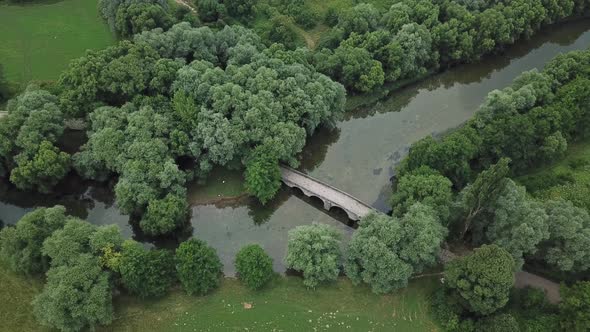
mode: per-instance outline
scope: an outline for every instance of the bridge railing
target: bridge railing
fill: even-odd
[[[349,198],[372,210],[376,210],[376,209],[366,203],[355,197],[346,192],[334,187],[333,186],[322,181],[309,175],[296,170],[290,167],[283,165],[279,166],[286,170],[304,177],[309,179],[333,190],[348,197]]]

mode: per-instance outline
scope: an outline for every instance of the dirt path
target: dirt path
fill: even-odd
[[[534,274],[524,271],[520,271],[516,273],[516,279],[515,288],[523,288],[528,286],[541,289],[545,291],[548,301],[555,304],[560,302],[561,300],[559,289],[560,288],[559,284]]]
[[[186,0],[175,0],[176,3],[182,6],[186,7],[194,13],[196,13],[196,9],[189,4]]]

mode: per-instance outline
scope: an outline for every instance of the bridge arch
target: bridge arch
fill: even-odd
[[[285,166],[280,166],[282,182],[289,187],[299,189],[306,197],[317,197],[322,201],[324,209],[329,211],[331,208],[336,207],[342,209],[347,215],[349,219],[357,221],[370,212],[375,211],[372,207],[347,193],[331,186],[306,174],[300,172]]]

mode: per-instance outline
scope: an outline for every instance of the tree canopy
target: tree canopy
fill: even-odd
[[[288,267],[303,272],[304,283],[307,287],[314,288],[322,282],[334,281],[338,276],[341,256],[340,241],[340,235],[336,230],[329,226],[324,224],[300,225],[294,229],[289,231],[287,253],[285,260]]]
[[[0,257],[7,262],[9,267],[16,272],[31,275],[46,272],[49,267],[50,258],[42,250],[43,242],[56,231],[60,229],[65,225],[67,218],[65,214],[65,207],[61,206],[56,206],[51,208],[40,208],[26,214],[18,221],[14,227],[6,227],[0,230]]]
[[[119,266],[119,270],[123,286],[130,292],[137,295],[142,298],[153,297],[157,297],[165,295],[176,279],[175,273],[174,258],[172,252],[164,249],[154,249],[150,250],[146,249],[139,243],[132,240],[128,240],[123,243]]]
[[[112,291],[109,279],[109,273],[102,270],[97,258],[89,254],[84,254],[77,257],[73,264],[53,267],[47,272],[47,282],[42,292],[33,301],[34,314],[43,325],[63,331],[78,331],[84,328],[93,328],[98,325],[110,324],[113,320]]]
[[[20,190],[31,190],[35,189],[41,192],[48,192],[68,173],[70,156],[55,146],[64,132],[64,118],[59,103],[58,98],[47,91],[41,89],[31,84],[22,94],[9,101],[7,105],[8,115],[0,121],[0,176],[8,177]]]
[[[382,214],[370,214],[362,219],[349,244],[345,260],[345,270],[348,277],[356,284],[363,282],[369,284],[375,293],[385,293],[406,286],[409,279],[412,274],[434,264],[447,231],[439,222],[437,216],[430,206],[417,203],[410,207],[407,213],[401,218],[390,217]]]
[[[496,245],[484,245],[469,255],[452,261],[445,268],[445,285],[464,307],[471,312],[482,315],[488,315],[505,306],[508,301],[510,289],[514,286],[514,259],[507,251]]]
[[[256,244],[252,244],[243,247],[237,254],[235,260],[235,264],[239,279],[250,289],[259,289],[269,282],[274,273],[273,271],[272,258],[265,252],[263,248]]]
[[[203,295],[218,287],[220,282],[220,277],[222,273],[222,265],[215,250],[202,241],[194,238],[181,243],[176,252],[176,269],[178,277],[188,295]]]

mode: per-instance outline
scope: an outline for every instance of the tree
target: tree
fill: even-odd
[[[138,33],[156,28],[168,29],[173,23],[173,18],[167,11],[167,10],[158,4],[140,3],[129,3],[118,7],[115,18],[115,29],[120,36],[126,38],[130,37]]]
[[[117,20],[119,12],[122,8],[127,8],[133,6],[139,6],[139,8],[148,8],[151,6],[157,6],[168,12],[168,2],[165,0],[100,0],[98,3],[98,10],[101,15],[107,22],[112,32],[120,32],[117,28]],[[143,14],[139,13],[137,14],[140,16]]]
[[[547,221],[547,214],[540,203],[531,199],[526,196],[526,188],[516,185],[512,180],[508,179],[492,207],[494,214],[493,220],[486,229],[486,238],[493,243],[507,250],[514,257],[518,270],[524,264],[523,255],[528,254],[535,254],[538,244],[549,237]]]
[[[224,4],[229,14],[236,17],[240,18],[244,18],[251,17],[253,13],[256,4],[256,0],[224,0]]]
[[[76,263],[80,255],[91,252],[90,241],[91,235],[96,231],[96,227],[86,221],[71,217],[66,222],[62,229],[57,230],[49,237],[44,241],[42,250],[43,254],[51,258],[51,266],[55,267],[63,265],[71,265]]]
[[[282,15],[278,15],[271,18],[270,24],[271,23],[270,29],[268,33],[268,38],[271,42],[280,43],[284,44],[287,48],[295,48],[297,39],[296,33],[293,27],[294,23],[292,18],[288,16]]]
[[[57,205],[51,208],[39,208],[26,214],[16,223],[15,227],[9,227],[3,228],[0,232],[0,257],[7,262],[12,271],[29,275],[43,273],[49,268],[49,258],[42,251],[43,242],[57,230],[63,227],[66,221],[65,207]]]
[[[561,326],[563,330],[579,332],[587,331],[590,327],[590,282],[586,281],[580,281],[570,287],[562,286],[560,292],[562,299],[559,306],[561,321]]]
[[[413,205],[405,215],[400,219],[382,214],[370,214],[362,219],[349,244],[345,260],[345,272],[355,285],[363,282],[369,284],[375,293],[388,293],[395,289],[405,287],[411,275],[415,272],[419,272],[435,263],[440,247],[447,231],[440,223],[431,207],[418,203]]]
[[[445,284],[455,298],[469,311],[481,315],[488,315],[505,306],[508,301],[510,289],[514,286],[514,269],[515,263],[513,258],[507,251],[496,245],[484,245],[469,255],[452,261],[445,268]]]
[[[590,245],[590,217],[588,213],[585,209],[574,207],[571,202],[559,199],[544,202],[545,210],[548,216],[549,238],[541,244],[543,258],[550,264],[565,272],[573,271],[578,272],[582,272],[590,269],[590,253],[587,249]]]
[[[265,204],[273,197],[280,188],[281,184],[281,173],[279,167],[277,158],[273,156],[272,152],[262,146],[256,149],[251,157],[251,160],[246,164],[245,179],[245,187],[249,194],[256,196],[261,203]]]
[[[144,249],[140,243],[130,240],[128,240],[123,243],[119,265],[119,270],[123,286],[130,292],[138,295],[142,298],[164,296],[175,280],[174,256],[170,251],[163,249],[156,249],[148,250]]]
[[[462,225],[461,238],[471,229],[473,221],[477,219],[492,203],[496,201],[497,197],[505,185],[505,179],[509,171],[509,159],[503,158],[496,164],[481,172],[473,183],[466,186],[459,194],[455,204],[458,211],[458,215],[459,221]]]
[[[272,258],[265,252],[263,248],[256,244],[252,244],[243,247],[237,254],[235,259],[235,263],[239,279],[249,288],[254,290],[262,288],[272,277],[273,273]]]
[[[204,22],[213,22],[218,20],[222,16],[225,11],[225,6],[217,0],[194,0],[197,7],[197,11],[200,19]]]
[[[170,233],[179,227],[182,223],[186,222],[188,211],[188,205],[185,198],[181,196],[172,194],[168,194],[164,199],[150,201],[147,208],[147,211],[140,222],[141,229],[146,233],[150,235],[161,235]]]
[[[10,176],[10,181],[16,185],[20,190],[29,190],[36,189],[43,193],[47,193],[68,173],[70,165],[70,155],[60,150],[47,141],[42,141],[34,155],[24,152],[15,157],[15,161],[17,165],[13,170]]]
[[[520,328],[518,323],[516,319],[510,314],[505,313],[503,314],[499,314],[487,317],[478,321],[476,325],[477,325],[477,331],[488,332],[520,332]]]
[[[307,287],[314,288],[322,282],[335,281],[339,274],[339,267],[341,255],[340,248],[340,237],[339,233],[328,225],[322,224],[307,225],[299,226],[288,232],[288,242],[287,255],[285,260],[288,267],[303,272],[304,283]]]
[[[362,3],[343,11],[339,17],[339,19],[337,27],[343,29],[347,35],[353,32],[362,33],[369,32],[378,27],[379,19],[379,12],[372,4]]]
[[[222,271],[222,265],[214,248],[209,247],[205,242],[194,238],[181,243],[176,252],[176,271],[185,291],[190,295],[203,295],[219,286],[220,278]]]
[[[63,331],[77,331],[87,328],[93,329],[96,325],[105,325],[111,323],[113,319],[112,290],[109,281],[109,274],[101,269],[97,258],[86,253],[77,257],[76,262],[71,265],[64,265],[51,268],[47,274],[47,282],[42,291],[33,301],[33,307],[36,318],[45,326]]]
[[[47,192],[66,175],[69,168],[69,155],[60,151],[54,145],[62,136],[64,129],[64,119],[56,97],[47,91],[39,89],[36,85],[30,85],[23,93],[10,101],[7,106],[8,115],[4,117],[0,125],[0,175],[5,176],[9,175],[12,182],[19,188],[25,190],[37,189],[43,192]]]
[[[391,198],[393,213],[399,217],[406,213],[412,205],[418,202],[431,206],[436,213],[440,221],[445,225],[449,215],[449,209],[452,198],[451,181],[445,177],[425,166],[424,168],[420,168],[406,175],[399,179],[396,190]]]
[[[356,47],[352,48],[344,45],[336,49],[334,53],[335,62],[338,64],[336,68],[337,75],[345,86],[357,91],[366,92],[374,88],[383,84],[385,78],[382,66],[380,62],[373,59],[371,55],[366,49]]]

